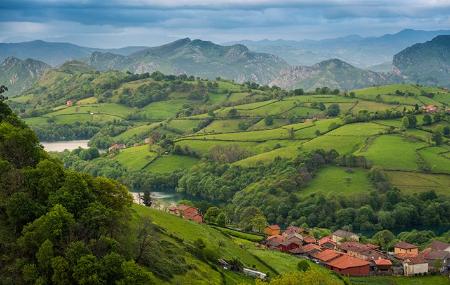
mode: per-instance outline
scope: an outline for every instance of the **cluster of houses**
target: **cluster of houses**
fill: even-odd
[[[358,234],[342,230],[337,230],[331,235],[317,240],[308,233],[308,231],[302,228],[291,226],[281,233],[280,227],[276,225],[266,227],[265,232],[268,236],[264,242],[265,246],[270,249],[277,250],[306,257],[340,274],[351,276],[365,276],[374,274],[385,275],[391,275],[391,274],[411,276],[416,275],[426,274],[430,272],[447,272],[450,268],[450,244],[438,241],[433,241],[427,248],[420,252],[417,246],[404,242],[399,242],[394,247],[394,252],[384,252],[377,245],[365,243],[360,243]]]
[[[173,205],[168,208],[169,213],[173,214],[174,215],[182,217],[184,219],[193,221],[199,223],[203,223],[203,217],[198,208],[195,208],[195,207],[182,204],[178,204],[180,205]]]

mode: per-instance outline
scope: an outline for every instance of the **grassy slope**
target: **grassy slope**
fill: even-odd
[[[199,160],[195,158],[190,157],[170,154],[171,155],[164,155],[159,157],[149,164],[145,169],[151,172],[160,173],[169,173],[175,170],[180,169],[188,169],[197,163]]]
[[[116,160],[125,167],[131,170],[140,170],[153,160],[157,155],[156,153],[150,151],[148,145],[142,145],[140,146],[132,147],[121,150],[114,158]]]
[[[328,167],[321,170],[308,186],[299,193],[301,195],[307,195],[313,193],[328,193],[331,191],[337,195],[349,195],[367,192],[369,190],[373,188],[373,187],[367,176],[367,171],[360,169],[352,169],[354,172],[347,172],[345,168],[339,167]]]

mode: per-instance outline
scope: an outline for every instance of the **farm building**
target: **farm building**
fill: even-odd
[[[322,248],[335,249],[336,247],[336,243],[332,240],[331,236],[327,236],[322,238],[318,241],[319,246],[324,247]]]
[[[336,272],[344,275],[355,276],[365,276],[369,275],[370,269],[369,262],[345,254],[332,260],[326,263],[327,267]]]
[[[438,111],[438,107],[434,105],[426,105],[422,107],[423,111],[427,112],[428,113],[434,113]]]
[[[437,241],[433,241],[428,247],[421,252],[421,254],[427,262],[429,266],[430,271],[438,272],[442,272],[450,268],[450,244],[445,242]]]
[[[265,280],[267,276],[265,273],[261,272],[251,269],[247,268],[243,268],[243,273],[248,276],[250,276],[254,278],[258,278],[262,280]]]
[[[397,256],[401,257],[402,255],[405,256],[414,256],[419,254],[419,251],[418,246],[405,242],[402,241],[394,245],[394,254]]]
[[[312,257],[322,263],[330,262],[332,260],[336,258],[341,256],[343,254],[333,250],[329,249],[325,249],[325,250],[312,254]]]
[[[66,100],[66,106],[68,107],[72,107],[73,105],[73,101],[72,100],[68,100],[67,102]]]
[[[175,215],[181,216],[185,219],[193,221],[199,223],[203,223],[203,217],[197,208],[190,206],[181,204],[177,206],[173,206],[169,207],[169,212]]]
[[[374,260],[375,267],[377,272],[380,273],[387,273],[391,272],[392,268],[392,263],[389,259],[382,258]]]
[[[126,148],[126,145],[124,144],[114,144],[108,148],[108,152],[115,152]]]
[[[364,244],[357,242],[341,242],[337,247],[339,250],[351,256],[361,259],[369,261],[387,258],[384,254],[377,250],[378,247],[370,244]]]
[[[359,241],[359,236],[356,234],[348,231],[342,230],[337,230],[332,234],[332,238],[333,242],[338,243],[339,243],[342,241]]]
[[[283,235],[300,234],[304,232],[304,230],[305,229],[294,226],[289,226],[283,233]]]
[[[280,235],[280,226],[278,225],[271,225],[267,226],[264,230],[264,233],[270,236],[276,235]]]
[[[321,251],[321,247],[315,244],[307,244],[302,247],[300,253],[303,254],[308,255],[312,255],[317,253]]]
[[[404,274],[406,276],[411,276],[424,274],[428,273],[428,269],[429,269],[427,261],[421,256],[417,256],[409,258],[408,258],[403,262]]]

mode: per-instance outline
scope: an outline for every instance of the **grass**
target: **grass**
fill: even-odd
[[[434,172],[445,173],[450,174],[450,158],[446,157],[445,154],[450,152],[450,149],[442,147],[430,147],[422,149],[419,152],[420,155],[425,161],[430,168],[432,172]]]
[[[175,170],[180,169],[188,169],[195,165],[199,160],[195,158],[187,156],[183,156],[170,154],[171,155],[164,155],[157,158],[151,163],[145,169],[151,172],[160,173],[169,173]]]
[[[358,154],[366,156],[366,158],[373,162],[373,164],[389,170],[418,170],[418,166],[417,161],[418,157],[416,153],[417,149],[427,145],[421,142],[405,139],[406,138],[396,135],[383,135],[375,139],[366,151],[359,152]]]
[[[228,119],[224,120],[214,120],[213,122],[199,132],[214,133],[233,132],[238,131],[240,130],[239,125],[239,123],[244,122],[245,122],[245,120],[235,119]]]
[[[182,99],[178,99],[180,100],[175,100],[155,102],[148,105],[141,109],[141,113],[146,115],[149,119],[162,120],[175,116],[179,111],[183,109],[183,105],[189,102],[189,101]]]
[[[175,129],[183,133],[191,133],[193,132],[193,128],[197,127],[200,122],[200,120],[188,120],[174,119],[169,121],[167,125],[167,126],[171,128]]]
[[[362,193],[367,193],[374,188],[373,187],[367,176],[367,171],[362,169],[356,168],[351,169],[353,172],[347,172],[346,168],[333,166],[321,169],[305,189],[298,193],[300,195],[308,195],[316,193],[320,193],[327,194],[331,193],[339,196],[344,195],[345,196]]]
[[[372,277],[353,277],[349,280],[355,285],[447,285],[450,283],[448,277],[442,276],[430,276],[408,277],[404,277],[382,276]]]
[[[252,242],[259,242],[263,240],[264,238],[263,236],[250,233],[246,233],[235,230],[228,228],[213,226],[216,229],[227,235]]]
[[[134,109],[126,106],[114,103],[102,103],[98,104],[94,104],[77,106],[68,107],[58,111],[47,114],[49,116],[54,116],[72,114],[87,114],[91,113],[98,114],[96,113],[103,114],[107,114],[119,117],[124,117],[134,112]]]
[[[126,140],[136,136],[143,136],[148,135],[151,131],[152,130],[159,127],[161,123],[151,123],[153,124],[143,125],[131,128],[122,133],[117,136],[113,137],[117,140]]]
[[[211,249],[223,258],[227,259],[238,258],[245,266],[250,267],[254,266],[259,270],[263,272],[270,272],[271,270],[246,250],[234,242],[233,239],[225,235],[221,232],[213,228],[203,224],[197,224],[193,222],[187,221],[179,217],[172,215],[153,209],[142,206],[135,205],[133,208],[140,216],[146,217],[150,217],[155,224],[159,225],[167,230],[167,232],[175,235],[181,238],[186,242],[193,242],[199,238],[201,238],[205,243],[207,248]]]
[[[157,154],[150,151],[148,145],[140,145],[142,146],[137,146],[124,149],[119,152],[114,158],[116,160],[122,165],[127,168],[131,170],[139,170],[145,167],[151,161],[156,158]]]
[[[331,150],[333,149],[337,151],[341,155],[345,154],[349,154],[354,152],[364,145],[365,141],[366,141],[366,137],[362,136],[337,136],[326,134],[306,142],[302,145],[302,149],[307,151],[311,151],[317,149]]]
[[[431,174],[423,173],[412,172],[398,171],[385,171],[389,180],[393,186],[399,188],[402,192],[409,193],[418,193],[433,190],[440,194],[449,195],[448,185],[450,185],[450,176],[448,175]]]

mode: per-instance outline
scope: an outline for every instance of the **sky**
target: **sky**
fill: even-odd
[[[267,0],[85,0],[0,0],[0,42],[14,42],[40,39],[50,41],[64,41],[86,46],[108,48],[136,45],[155,46],[181,38],[189,37],[221,43],[242,40],[281,39],[292,40],[332,38],[346,35],[377,36],[388,33],[394,33],[406,28],[429,30],[450,29],[450,0]]]

